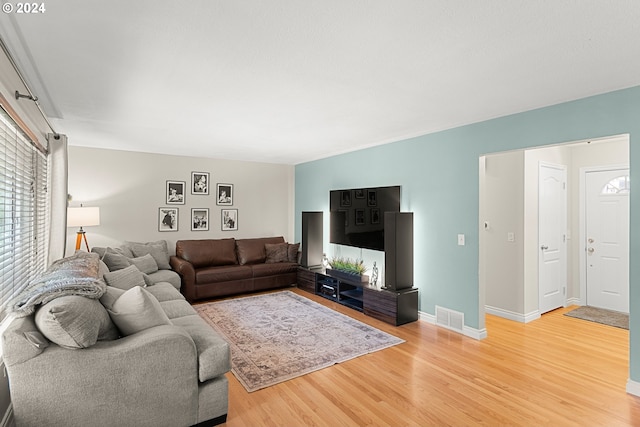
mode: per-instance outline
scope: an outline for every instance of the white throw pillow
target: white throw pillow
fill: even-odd
[[[120,331],[122,335],[128,336],[149,328],[161,325],[171,325],[170,321],[156,298],[142,287],[137,286],[126,291],[116,300],[108,311],[111,318]]]

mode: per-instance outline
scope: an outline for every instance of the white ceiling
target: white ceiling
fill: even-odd
[[[0,36],[9,47],[57,132],[67,134],[72,145],[195,156],[294,164],[640,84],[640,0],[218,0],[57,0],[44,2],[47,11],[40,14],[0,14]]]

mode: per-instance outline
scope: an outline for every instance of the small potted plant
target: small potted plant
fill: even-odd
[[[357,282],[369,282],[369,276],[364,274],[367,270],[367,269],[362,259],[357,259],[353,260],[349,258],[339,257],[334,257],[329,262],[330,268],[326,270],[328,274],[337,278]]]

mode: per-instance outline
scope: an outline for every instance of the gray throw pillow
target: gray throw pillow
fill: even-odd
[[[124,336],[128,336],[149,328],[162,325],[171,325],[170,321],[156,298],[143,288],[135,287],[122,294],[108,311],[111,318],[120,331]]]
[[[128,258],[123,255],[107,251],[103,257],[102,260],[112,272],[123,269],[131,265],[131,263]]]
[[[146,274],[150,274],[158,271],[158,266],[155,260],[151,254],[146,254],[146,255],[139,257],[129,259],[130,263],[138,268],[142,273]]]
[[[171,269],[169,262],[169,254],[166,241],[162,240],[161,241],[146,243],[145,244],[132,242],[127,244],[136,258],[149,254],[153,257],[156,262],[159,269]]]
[[[288,261],[291,262],[298,263],[298,256],[300,243],[296,243],[294,244],[288,244]]]
[[[279,263],[288,261],[288,243],[279,243],[277,244],[265,244],[265,248],[266,258],[265,263]]]
[[[143,274],[135,265],[132,265],[123,269],[107,273],[104,275],[104,279],[107,285],[121,289],[126,290],[136,287],[145,287],[146,285]]]
[[[41,333],[51,341],[62,347],[73,349],[87,348],[93,345],[99,340],[112,340],[119,337],[118,332],[102,304],[97,300],[75,295],[58,297],[37,309],[35,317],[36,324]]]

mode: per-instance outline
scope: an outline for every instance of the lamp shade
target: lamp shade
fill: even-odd
[[[76,227],[95,226],[100,225],[100,212],[99,207],[67,207],[67,227]]]

